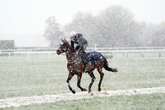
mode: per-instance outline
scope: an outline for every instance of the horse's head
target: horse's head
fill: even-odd
[[[59,47],[56,51],[56,52],[59,56],[62,52],[63,53],[67,52],[70,47],[69,42],[65,39],[60,40],[62,41],[62,45],[61,43]]]

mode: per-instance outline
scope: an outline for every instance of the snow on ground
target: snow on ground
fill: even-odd
[[[50,103],[54,103],[62,101],[75,100],[84,99],[88,99],[96,97],[106,97],[115,96],[126,95],[130,96],[135,95],[149,94],[160,93],[165,93],[165,87],[155,87],[151,88],[144,88],[136,89],[120,90],[103,91],[101,92],[93,92],[89,94],[86,92],[79,92],[75,94],[69,93],[54,95],[48,95],[38,96],[22,97],[16,97],[12,98],[0,99],[0,108],[15,107],[23,106],[28,105],[37,104]]]

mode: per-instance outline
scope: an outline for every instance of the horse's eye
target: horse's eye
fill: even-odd
[[[61,47],[64,45],[61,43],[60,46]]]

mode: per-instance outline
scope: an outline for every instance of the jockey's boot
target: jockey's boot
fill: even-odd
[[[84,64],[84,68],[83,71],[86,72],[87,72],[87,68],[86,64]]]
[[[81,58],[84,65],[84,70],[82,71],[87,72],[87,68],[88,70],[87,65],[88,62],[86,56],[86,52],[82,52],[81,54]]]

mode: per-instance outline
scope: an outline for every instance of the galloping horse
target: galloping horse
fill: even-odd
[[[94,82],[95,78],[93,72],[96,68],[100,75],[100,80],[98,86],[98,91],[101,91],[101,85],[103,78],[104,74],[102,70],[103,67],[106,71],[117,72],[117,69],[110,68],[106,59],[101,53],[97,52],[90,52],[86,53],[86,58],[88,63],[85,66],[84,63],[82,61],[80,56],[76,53],[67,40],[63,39],[62,41],[62,45],[61,43],[60,46],[57,50],[56,52],[59,56],[61,53],[65,53],[66,54],[67,62],[67,68],[69,72],[69,74],[67,80],[69,90],[73,93],[76,93],[74,89],[72,89],[72,88],[69,82],[71,82],[70,81],[74,75],[77,75],[77,85],[81,90],[82,91],[87,91],[85,88],[81,87],[81,78],[83,73],[86,72],[88,73],[91,78],[92,78],[90,83],[88,87],[88,93],[89,92],[91,92],[91,88]],[[91,63],[91,61],[92,60],[96,63]]]

